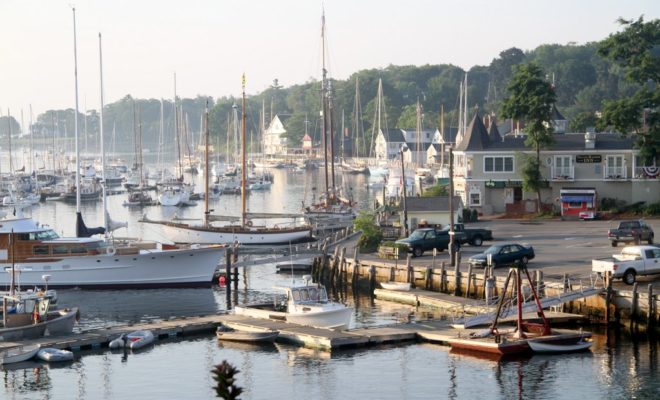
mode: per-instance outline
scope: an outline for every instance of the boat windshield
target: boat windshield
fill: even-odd
[[[58,239],[59,235],[53,230],[49,229],[44,231],[24,233],[22,234],[18,234],[20,240],[30,240],[35,241],[33,240],[44,241]]]
[[[321,287],[320,288],[314,287],[306,287],[302,288],[296,288],[291,290],[292,299],[296,302],[323,302],[327,301],[327,294],[325,288]]]

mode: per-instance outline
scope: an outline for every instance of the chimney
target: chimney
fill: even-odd
[[[586,133],[585,134],[585,149],[595,149],[596,139],[596,133],[594,132],[588,132]]]

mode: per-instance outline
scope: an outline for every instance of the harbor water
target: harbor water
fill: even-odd
[[[656,342],[644,340],[638,341],[612,333],[596,333],[591,351],[572,355],[538,356],[502,361],[451,352],[448,347],[426,343],[411,343],[328,352],[278,344],[263,346],[220,343],[211,335],[169,339],[135,352],[88,350],[77,352],[75,361],[61,365],[27,362],[1,368],[0,399],[215,399],[211,369],[225,359],[238,368],[237,385],[244,389],[241,399],[515,399],[596,399],[660,398],[660,376]],[[79,306],[81,310],[80,331],[114,325],[220,312],[227,309],[225,288],[217,286],[203,289],[89,291],[72,289],[58,291],[60,306]],[[323,189],[323,171],[296,173],[289,170],[274,170],[275,179],[271,190],[251,194],[248,209],[255,212],[299,212],[303,201],[307,204]],[[168,240],[155,227],[137,222],[145,213],[152,219],[168,218],[176,214],[183,218],[201,218],[203,203],[187,208],[148,207],[132,209],[122,206],[126,194],[109,196],[108,208],[113,219],[128,221],[128,231],[118,231],[117,235],[159,240]],[[355,307],[352,327],[392,324],[412,319],[421,324],[430,311],[374,300],[366,293],[354,294],[349,291],[339,299]],[[233,301],[239,303],[272,299],[272,286],[301,277],[276,273],[273,264],[240,268],[238,291],[233,291]],[[75,205],[58,202],[46,202],[27,210],[26,214],[66,235],[74,233]],[[344,176],[344,183],[358,202],[366,207],[382,194],[368,190],[369,177],[361,175]],[[216,215],[239,215],[240,196],[224,195],[210,203]],[[87,226],[97,226],[102,220],[101,202],[81,206]]]

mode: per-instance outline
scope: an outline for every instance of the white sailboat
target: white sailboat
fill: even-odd
[[[242,207],[241,217],[222,217],[210,215],[208,200],[210,196],[205,196],[205,207],[204,218],[201,224],[193,224],[176,221],[153,221],[144,216],[141,222],[161,225],[168,238],[176,243],[224,244],[237,243],[251,245],[282,244],[293,242],[307,241],[312,239],[311,229],[308,225],[254,226],[248,215],[246,208],[247,178],[245,135],[245,82],[243,77],[242,152],[241,185]],[[209,193],[209,177],[208,142],[209,138],[208,125],[208,107],[205,113],[205,192]],[[233,222],[228,225],[221,226],[213,225],[211,221],[228,221]],[[282,215],[273,215],[273,217],[282,217]],[[239,224],[232,224],[239,221]]]

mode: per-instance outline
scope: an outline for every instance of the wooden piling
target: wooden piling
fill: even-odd
[[[426,269],[425,282],[425,290],[433,291],[433,267],[429,266],[428,265]]]
[[[468,268],[467,279],[466,289],[465,296],[467,298],[470,296],[472,283],[472,268],[473,268],[472,264],[469,264]]]
[[[541,298],[545,297],[544,286],[544,282],[543,271],[539,270],[535,270],[535,279],[537,295]]]
[[[440,292],[444,292],[447,290],[446,277],[445,262],[443,261],[441,262],[440,273]]]
[[[606,304],[606,312],[605,321],[606,325],[609,325],[611,320],[611,313],[612,291],[612,280],[609,272],[605,273],[606,286],[607,284],[605,300]]]
[[[633,286],[631,303],[630,312],[630,330],[633,331],[634,327],[635,327],[637,318],[638,310],[638,284],[636,281]]]
[[[453,292],[454,296],[460,296],[461,292],[460,283],[460,275],[459,268],[460,264],[458,261],[458,254],[457,252],[454,268],[454,290]]]
[[[231,271],[232,253],[232,249],[227,249],[226,253],[226,264],[225,268],[226,286],[226,295],[227,309],[231,309],[231,282],[229,281],[231,278]]]
[[[648,331],[651,332],[655,322],[655,304],[653,296],[653,284],[649,284],[647,294],[648,302],[647,319],[647,323]]]
[[[412,276],[412,271],[411,256],[412,255],[408,254],[406,264],[406,282],[409,283],[413,283]]]
[[[373,292],[376,282],[376,268],[374,265],[370,265],[369,270],[369,278],[370,290]]]

